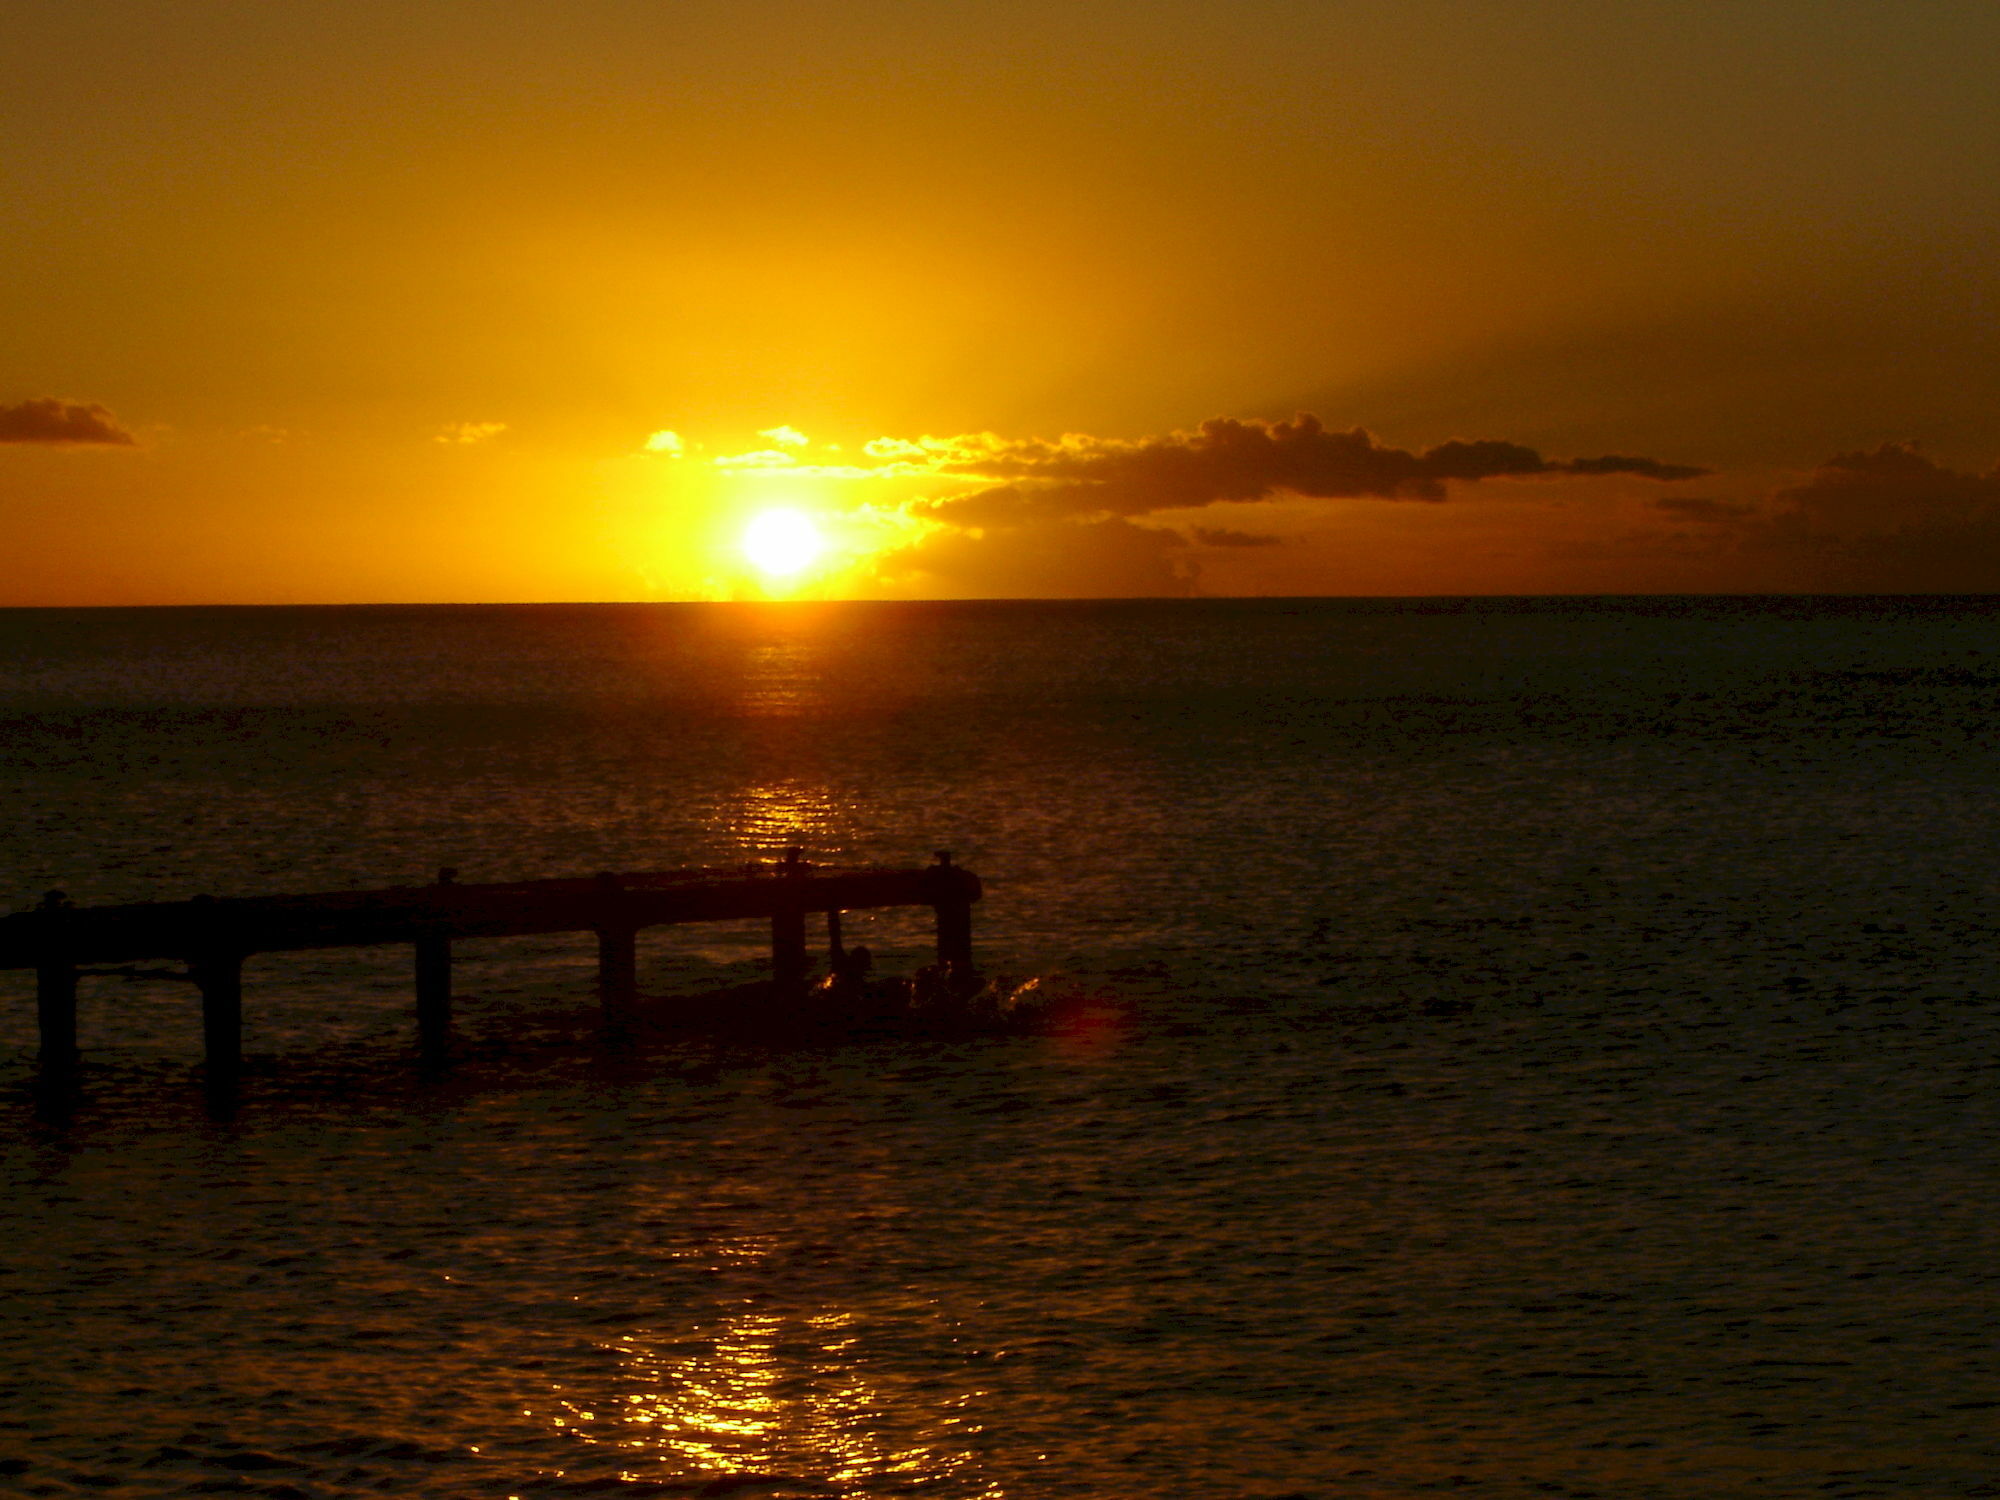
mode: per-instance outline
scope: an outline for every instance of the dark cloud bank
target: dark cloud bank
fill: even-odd
[[[1133,518],[1279,496],[1438,503],[1458,488],[1505,478],[1624,475],[1661,482],[1693,479],[1705,470],[1638,456],[1551,459],[1526,446],[1502,441],[1451,441],[1418,453],[1385,446],[1364,430],[1330,431],[1310,415],[1284,422],[1209,421],[1198,430],[1131,443],[1074,436],[1057,443],[968,443],[943,466],[946,473],[993,482],[968,494],[930,502],[924,512],[944,528],[884,561],[890,576],[929,578],[968,591],[1002,594],[1190,594],[1197,589],[1203,560],[1232,549],[1281,546],[1284,538],[1222,528],[1135,524]],[[2000,470],[1978,475],[1941,466],[1908,443],[1831,457],[1796,485],[1758,496],[1660,495],[1647,507],[1655,521],[1633,530],[1628,505],[1606,496],[1603,540],[1565,554],[1551,541],[1550,559],[1572,554],[1594,564],[1573,574],[1579,589],[1644,589],[1657,577],[1671,586],[1729,592],[2000,593]],[[1530,519],[1522,521],[1524,547],[1538,543]],[[1683,566],[1670,574],[1656,571],[1662,558]]]
[[[1779,492],[1771,509],[1734,523],[1734,544],[1750,562],[1766,559],[1799,575],[1802,587],[1829,591],[1980,593],[2000,591],[2000,469],[1981,475],[1958,472],[1934,463],[1911,444],[1886,444],[1873,451],[1840,454],[1820,466],[1804,484]]]
[[[68,402],[53,398],[34,398],[12,405],[0,405],[0,443],[75,445],[134,445],[135,439],[120,426],[110,411],[100,405]]]
[[[949,528],[884,560],[887,574],[925,574],[986,592],[1184,594],[1195,590],[1201,548],[1276,547],[1281,538],[1220,528],[1196,527],[1186,534],[1162,527],[1133,525],[1129,517],[1286,495],[1308,498],[1443,502],[1450,484],[1514,477],[1631,475],[1664,482],[1695,478],[1707,470],[1622,454],[1557,461],[1519,443],[1452,440],[1419,453],[1383,445],[1364,429],[1329,430],[1313,415],[1302,414],[1286,422],[1211,419],[1196,431],[1131,442],[1071,436],[1058,443],[1032,441],[971,448],[942,465],[942,473],[996,482],[973,493],[924,503],[923,514]]]
[[[1212,418],[1196,430],[1132,443],[1074,437],[1058,444],[1024,442],[969,457],[947,467],[947,472],[1004,481],[987,490],[932,503],[932,518],[959,525],[989,526],[1076,515],[1136,515],[1288,493],[1304,497],[1443,501],[1448,481],[1470,482],[1503,477],[1629,474],[1666,481],[1699,477],[1703,469],[1625,455],[1554,461],[1523,445],[1494,440],[1448,442],[1419,453],[1382,445],[1367,430],[1330,431],[1313,415],[1272,423]]]

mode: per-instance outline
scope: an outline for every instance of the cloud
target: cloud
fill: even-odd
[[[1889,443],[1872,450],[1835,454],[1799,482],[1748,502],[1699,497],[1660,497],[1649,502],[1653,524],[1566,542],[1556,555],[1637,562],[1679,558],[1696,570],[1675,575],[1674,587],[1726,588],[1743,592],[1906,593],[2000,593],[2000,470],[1981,474],[1955,471],[1930,459],[1912,443]]]
[[[1808,531],[1851,538],[1891,536],[1964,524],[1991,524],[2000,508],[2000,471],[1980,476],[1957,472],[1934,463],[1913,444],[1886,443],[1873,451],[1837,454],[1818,467],[1805,484],[1780,491],[1777,498],[1791,507],[1791,515]]]
[[[772,428],[759,430],[757,435],[768,439],[781,448],[801,448],[807,446],[809,442],[808,437],[796,429],[786,425],[781,425]]]
[[[1114,518],[1045,520],[1000,532],[979,534],[946,527],[881,557],[876,569],[879,581],[893,591],[932,597],[1183,597],[1194,594],[1200,568],[1187,554],[1187,543],[1178,533]]]
[[[1756,508],[1747,504],[1702,497],[1667,496],[1656,498],[1650,502],[1652,507],[1673,516],[1694,521],[1720,523],[1732,521],[1754,514]]]
[[[487,441],[506,431],[508,424],[501,422],[457,422],[448,424],[435,435],[434,442],[451,445],[471,445]]]
[[[1875,592],[2000,592],[2000,469],[1980,476],[1936,465],[1913,444],[1889,443],[1872,451],[1838,454],[1818,467],[1805,483],[1778,492],[1774,509],[1745,528],[1744,547],[1751,553],[1788,555],[1804,568],[1814,587]]]
[[[1315,417],[1304,413],[1289,421],[1269,422],[1211,419],[1194,431],[1129,442],[1072,435],[1057,442],[996,440],[991,434],[921,443],[940,474],[998,481],[989,489],[932,502],[927,513],[941,522],[987,526],[1069,515],[1138,515],[1288,494],[1310,498],[1363,498],[1436,502],[1447,498],[1447,483],[1524,476],[1626,474],[1667,481],[1697,477],[1704,469],[1621,455],[1555,461],[1519,443],[1452,440],[1419,453],[1383,445],[1364,429],[1329,430]]]
[[[645,452],[675,457],[683,456],[685,450],[684,441],[678,433],[672,430],[662,429],[651,433],[642,445]]]
[[[711,461],[718,467],[740,469],[787,468],[795,466],[797,461],[790,453],[777,449],[766,449],[731,455],[719,455]]]
[[[1224,548],[1254,548],[1280,545],[1283,539],[1274,535],[1256,534],[1223,528],[1211,528],[1195,527],[1191,533],[1193,541],[1206,546]]]
[[[0,405],[0,443],[23,443],[76,445],[135,445],[136,439],[119,425],[112,413],[102,405],[67,402],[54,398],[33,398],[11,406]]]
[[[1641,457],[1609,455],[1588,459],[1577,459],[1553,465],[1543,472],[1588,476],[1595,475],[1626,474],[1669,482],[1701,477],[1709,473],[1708,469],[1692,466],[1671,464]]]
[[[878,438],[863,446],[875,468],[840,468],[837,477],[939,481],[958,491],[907,502],[903,513],[929,530],[928,535],[884,558],[883,583],[892,588],[921,585],[942,592],[997,596],[1180,595],[1194,592],[1201,574],[1195,550],[1276,548],[1284,538],[1248,531],[1133,524],[1133,517],[1278,498],[1443,501],[1449,484],[1518,476],[1631,475],[1656,481],[1691,478],[1706,471],[1635,456],[1552,459],[1525,445],[1497,440],[1453,440],[1418,453],[1382,444],[1363,428],[1332,432],[1310,414],[1285,422],[1210,419],[1196,430],[1132,441],[1073,434],[1054,441],[1010,439],[988,432],[916,439]],[[785,454],[742,455],[735,463],[783,462]]]

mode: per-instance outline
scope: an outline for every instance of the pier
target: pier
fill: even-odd
[[[0,970],[35,970],[42,1069],[59,1074],[77,1066],[78,980],[93,973],[132,974],[134,964],[162,961],[183,963],[185,970],[141,977],[186,978],[200,991],[205,1061],[210,1078],[231,1077],[242,1065],[243,961],[259,953],[395,945],[411,948],[419,1052],[429,1061],[443,1060],[450,1045],[453,945],[467,940],[575,932],[596,935],[601,1030],[610,1040],[623,1036],[638,998],[636,936],[647,927],[768,918],[774,982],[802,989],[813,968],[807,919],[824,913],[832,951],[841,952],[841,912],[924,905],[935,910],[937,963],[950,975],[972,974],[971,905],[983,895],[980,879],[941,850],[928,867],[880,869],[814,867],[794,848],[781,860],[733,869],[646,871],[492,884],[461,884],[448,868],[431,885],[311,894],[77,907],[61,892],[50,892],[36,909],[0,918]]]

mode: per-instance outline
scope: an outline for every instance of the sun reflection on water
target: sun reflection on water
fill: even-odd
[[[821,852],[835,850],[843,841],[840,837],[853,809],[825,788],[796,782],[774,782],[748,785],[740,790],[734,803],[718,810],[725,825],[720,831],[747,848],[774,849],[800,843]]]
[[[830,705],[827,668],[822,651],[810,639],[789,639],[755,645],[748,650],[741,663],[737,695],[738,710],[750,717],[795,717],[821,711]]]
[[[831,1308],[798,1316],[746,1307],[707,1327],[633,1331],[604,1347],[617,1357],[619,1394],[594,1405],[553,1390],[551,1420],[579,1441],[626,1450],[625,1479],[689,1478],[704,1481],[755,1476],[826,1492],[868,1492],[887,1479],[896,1490],[956,1478],[954,1492],[998,1499],[1005,1491],[968,1473],[974,1456],[927,1440],[913,1428],[940,1425],[961,1436],[978,1431],[965,1408],[975,1397],[966,1393],[947,1403],[958,1410],[936,1415],[897,1411],[860,1369],[853,1314]]]

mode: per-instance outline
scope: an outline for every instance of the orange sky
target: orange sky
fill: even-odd
[[[1003,4],[341,0],[13,1],[0,50],[0,604],[702,598],[782,593],[878,595],[2000,589],[2000,342],[1996,342],[2000,10],[1989,4],[1839,0]],[[771,507],[812,516],[826,551],[794,576],[762,575],[740,548],[745,523]],[[1454,440],[1512,444],[1506,463],[1459,476]],[[1329,436],[1284,446],[1273,426],[1302,411]]]

